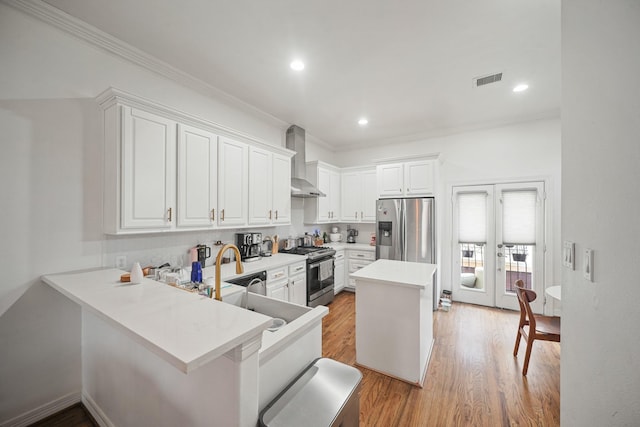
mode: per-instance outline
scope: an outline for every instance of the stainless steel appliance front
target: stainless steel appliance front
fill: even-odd
[[[435,213],[434,198],[407,198],[405,199],[381,199],[376,202],[376,259],[385,259],[436,264]],[[433,282],[433,291],[434,310],[437,309],[438,295],[437,283]]]

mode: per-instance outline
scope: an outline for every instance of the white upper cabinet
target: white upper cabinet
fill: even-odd
[[[377,198],[376,185],[376,168],[350,171],[342,173],[342,189],[341,220],[344,222],[375,222],[375,202]]]
[[[249,196],[248,200],[249,214],[249,224],[253,225],[270,224],[273,216],[272,205],[272,154],[265,150],[252,147],[249,150]]]
[[[105,111],[105,184],[104,201],[105,215],[104,220],[105,232],[112,233],[170,229],[175,227],[176,149],[176,122],[163,117],[125,106],[114,104]]]
[[[215,225],[216,215],[220,213],[216,212],[217,192],[217,136],[210,132],[183,124],[178,124],[178,192],[177,223],[178,227],[211,227]]]
[[[423,161],[414,161],[405,163],[404,168],[405,196],[415,196],[432,195],[434,192],[434,165],[435,161],[431,160]]]
[[[376,222],[376,201],[378,197],[377,190],[377,175],[375,167],[361,173],[362,179],[362,199],[361,205],[362,215],[361,220],[365,222]]]
[[[421,160],[412,162],[377,165],[377,187],[379,198],[405,197],[424,196],[434,194],[434,168],[435,160]]]
[[[272,206],[272,223],[277,224],[291,224],[291,157],[288,155],[284,155],[273,153],[272,179],[273,177],[272,190],[273,197]]]
[[[341,175],[339,169],[331,165],[317,161],[307,163],[307,180],[321,191],[326,194],[326,197],[311,198],[305,199],[305,218],[304,222],[308,224],[327,223],[340,221],[341,199]]]
[[[402,162],[395,164],[386,164],[377,166],[378,193],[380,197],[395,197],[403,195],[404,181],[404,171]]]
[[[291,178],[291,168],[290,157],[250,146],[249,153],[249,225],[287,224],[291,222],[291,198],[290,194]]]
[[[247,226],[248,167],[248,146],[244,143],[221,137],[219,141],[218,168],[218,206],[219,210],[218,221],[218,225],[222,227],[235,226]]]
[[[244,227],[255,224],[289,224],[291,220],[290,179],[290,159],[295,152],[251,138],[211,122],[126,93],[110,87],[96,98],[104,113],[104,232],[108,234],[129,234],[189,230],[208,230],[220,227]],[[251,194],[248,186],[251,179]],[[249,157],[251,149],[251,169]]]

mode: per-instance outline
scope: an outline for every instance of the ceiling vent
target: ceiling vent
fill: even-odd
[[[502,73],[498,73],[494,74],[480,77],[477,77],[473,79],[473,83],[474,87],[478,87],[486,85],[493,83],[500,82],[502,79]]]

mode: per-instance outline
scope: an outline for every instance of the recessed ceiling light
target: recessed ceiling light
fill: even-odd
[[[300,71],[304,69],[305,67],[304,63],[300,60],[295,60],[290,63],[291,70],[292,69],[296,71]]]
[[[528,89],[528,85],[526,84],[519,84],[513,88],[513,92],[520,92],[524,91]]]
[[[366,125],[368,124],[368,120],[366,118],[362,118],[358,120],[358,124],[362,126]]]

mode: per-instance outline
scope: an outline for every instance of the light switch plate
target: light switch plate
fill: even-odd
[[[564,241],[563,246],[563,250],[562,254],[563,258],[563,266],[573,270],[575,269],[575,244],[570,241]]]
[[[583,261],[583,274],[584,278],[592,282],[593,282],[593,268],[594,258],[592,249],[588,248],[584,250]]]

